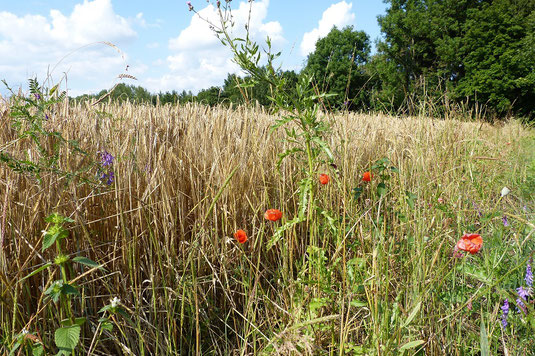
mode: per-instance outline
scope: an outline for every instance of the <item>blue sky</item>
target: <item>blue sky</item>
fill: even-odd
[[[229,72],[238,71],[228,50],[222,46],[209,30],[206,24],[189,11],[185,1],[107,0],[28,0],[16,1],[0,0],[0,79],[6,79],[12,88],[25,87],[27,78],[36,77],[42,82],[50,72],[51,81],[56,82],[64,78],[61,84],[69,89],[70,95],[99,91],[116,83],[118,74],[125,73],[135,76],[137,80],[122,79],[129,84],[140,85],[154,92],[173,90],[190,90],[194,92],[213,85],[221,85]],[[386,5],[380,0],[312,0],[308,1],[254,0],[252,10],[251,31],[254,39],[262,43],[266,36],[271,36],[275,49],[283,51],[282,68],[300,70],[318,38],[325,36],[334,24],[339,27],[350,25],[367,33],[372,41],[381,36],[376,16],[385,13]],[[246,1],[233,0],[232,5],[238,36],[247,18],[249,7]],[[198,12],[209,18],[215,16],[215,7],[207,0],[191,0],[192,4]],[[97,42],[111,42],[115,47]],[[6,94],[3,87],[0,93]]]

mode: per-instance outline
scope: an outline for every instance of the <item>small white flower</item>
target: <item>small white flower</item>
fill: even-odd
[[[23,328],[20,333],[23,335],[25,335],[29,333],[29,331],[25,328]]]
[[[503,187],[502,191],[501,189],[501,197],[503,197],[509,194],[510,193],[510,189],[506,187]]]
[[[115,297],[112,300],[111,298],[110,304],[111,302],[111,307],[114,308],[115,308],[121,303],[119,298]]]

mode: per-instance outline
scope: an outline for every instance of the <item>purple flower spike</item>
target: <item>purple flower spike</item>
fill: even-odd
[[[108,166],[112,164],[114,159],[114,157],[108,152],[104,150],[105,151],[100,152],[101,156],[101,165],[104,166]]]
[[[518,310],[522,310],[525,314],[526,310],[526,306],[524,302],[527,301],[527,298],[530,294],[529,290],[522,287],[520,287],[516,289],[519,296],[520,297],[516,299],[517,307]]]
[[[507,216],[504,215],[502,219],[503,225],[506,227],[510,226],[509,225],[508,221]]]
[[[520,287],[516,289],[518,294],[523,300],[527,300],[527,297],[531,295],[530,294],[529,290],[524,288],[525,287]]]
[[[504,328],[508,325],[507,320],[508,315],[509,311],[509,304],[508,299],[505,299],[502,308],[501,306],[502,314],[502,319],[501,323],[503,328]]]
[[[530,288],[532,288],[533,284],[533,276],[532,272],[531,265],[532,264],[528,263],[526,269],[525,281],[527,286]]]
[[[108,175],[108,178],[106,183],[108,184],[106,185],[111,185],[113,183],[114,177],[114,172],[112,171],[110,171]]]

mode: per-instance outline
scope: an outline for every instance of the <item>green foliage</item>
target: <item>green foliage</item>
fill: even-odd
[[[59,315],[61,327],[56,329],[54,335],[55,346],[59,349],[58,355],[70,355],[76,348],[80,341],[82,328],[87,318],[74,318],[73,298],[81,295],[72,275],[74,270],[73,263],[95,269],[103,269],[101,265],[90,259],[82,256],[71,258],[63,253],[62,241],[69,236],[68,230],[64,228],[64,224],[75,221],[57,213],[53,213],[44,219],[49,225],[43,233],[43,242],[42,251],[48,250],[54,243],[56,247],[56,255],[53,263],[49,262],[35,270],[19,281],[21,282],[47,269],[51,277],[55,272],[49,269],[55,265],[55,269],[59,271],[60,279],[51,282],[49,286],[43,292],[45,299],[59,305]],[[44,353],[43,342],[35,337],[30,337],[31,344],[28,340],[27,332],[23,332],[21,336],[15,336],[11,349],[11,354],[22,346],[32,351],[35,356]],[[113,299],[111,307],[104,307],[100,312],[127,314],[118,305],[117,301]],[[111,323],[106,320],[105,326],[109,331]]]
[[[385,39],[378,44],[378,55],[374,57],[369,69],[374,78],[372,94],[375,107],[390,109],[406,108],[411,113],[416,113],[421,102],[429,101],[440,106],[439,111],[445,110],[446,101],[444,96],[459,103],[467,98],[471,105],[482,105],[495,114],[503,116],[510,112],[530,117],[534,111],[535,79],[533,72],[535,61],[533,54],[533,41],[535,30],[535,4],[531,1],[498,0],[494,1],[443,0],[390,0],[386,15],[378,18]]]
[[[463,75],[459,79],[459,84],[455,91],[456,96],[460,98],[467,97],[473,102],[485,103],[497,113],[502,116],[511,111],[524,116],[534,115],[535,109],[535,50],[533,45],[535,37],[535,2],[498,0],[490,3],[485,3],[478,9],[471,9],[463,28],[464,34],[460,51],[462,62]]]
[[[364,68],[364,64],[369,60],[370,52],[370,43],[368,35],[361,31],[355,31],[351,25],[340,30],[334,27],[326,37],[320,39],[316,42],[315,51],[308,56],[307,63],[303,71],[303,75],[312,75],[322,91],[337,95],[327,100],[332,108],[338,108],[343,107],[345,102],[349,102],[346,106],[357,109],[367,108],[369,103],[366,94],[365,86],[369,78]]]

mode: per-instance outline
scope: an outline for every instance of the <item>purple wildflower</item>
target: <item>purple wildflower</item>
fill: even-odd
[[[107,183],[105,184],[110,185],[113,183],[114,179],[114,172],[110,170],[108,173],[101,173],[99,178],[100,178],[101,181]]]
[[[38,100],[42,99],[41,98],[40,94],[36,93],[35,95],[34,93],[35,98]]]
[[[189,11],[193,11],[194,8],[192,4],[191,5],[191,1],[187,1],[186,4],[188,5],[189,9]]]
[[[529,290],[524,288],[525,287],[520,287],[516,289],[518,293],[518,294],[523,300],[527,300],[527,297],[530,296],[530,292]]]
[[[522,309],[525,313],[526,306],[524,302],[527,301],[527,297],[530,295],[529,290],[522,288],[524,287],[520,287],[516,289],[519,296],[520,297],[516,299],[517,307],[517,309]]]
[[[107,180],[107,185],[111,185],[113,183],[114,177],[114,173],[115,172],[111,171],[108,173]]]
[[[528,263],[526,269],[525,281],[527,286],[530,288],[532,288],[533,284],[533,276],[532,272],[531,265],[532,264]]]
[[[101,165],[104,166],[102,167],[111,165],[113,163],[114,157],[108,152],[104,150],[105,151],[100,152],[101,156]]]
[[[507,297],[504,301],[502,308],[501,306],[502,314],[502,319],[501,323],[503,328],[504,328],[508,325],[507,320],[508,315],[509,311],[509,303]]]
[[[502,219],[503,225],[506,227],[510,226],[509,225],[508,221],[507,216],[504,215]]]

